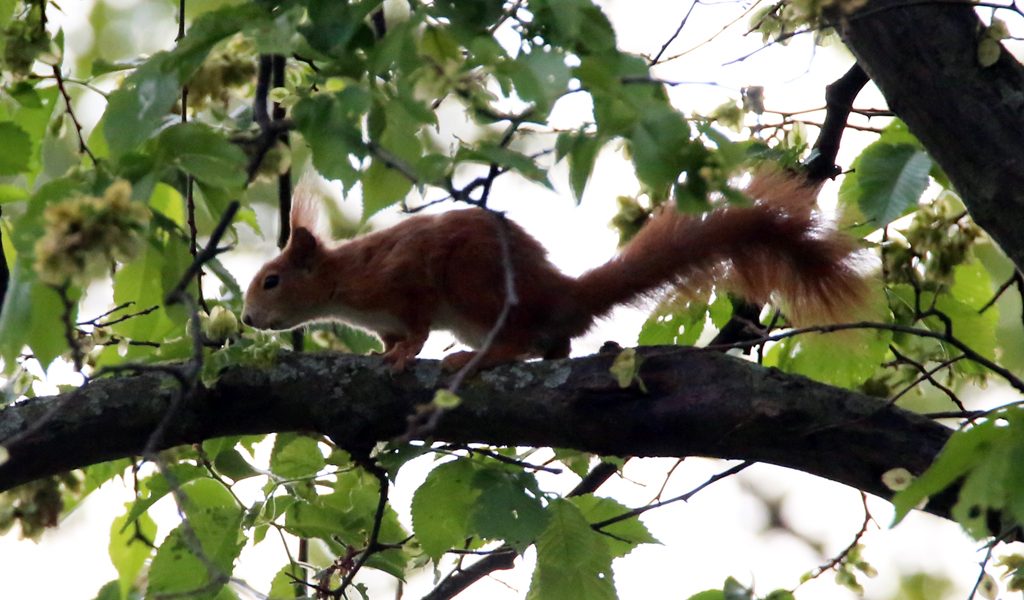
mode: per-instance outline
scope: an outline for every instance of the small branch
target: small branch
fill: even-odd
[[[1013,274],[999,287],[991,299],[984,304],[978,311],[979,314],[984,313],[995,304],[1004,293],[1008,290],[1010,286],[1016,284],[1019,289],[1024,287],[1024,277],[1019,270],[1015,269]]]
[[[806,163],[806,177],[812,181],[822,181],[827,178],[834,178],[841,169],[835,164],[844,130],[849,126],[848,121],[854,101],[859,93],[868,82],[870,78],[856,62],[842,77],[826,87],[825,95],[826,103],[826,115],[813,148],[812,158]]]
[[[965,358],[982,366],[992,371],[1000,376],[1019,392],[1024,393],[1024,381],[1009,370],[986,358],[958,339],[952,336],[948,332],[939,333],[926,329],[895,324],[868,322],[834,324],[792,329],[781,333],[764,336],[757,340],[740,342],[733,344],[707,346],[703,349],[721,351],[736,348],[743,348],[766,342],[772,342],[809,333],[828,333],[847,330],[866,329],[884,330],[899,333],[903,333],[938,340],[953,346],[962,352]]]
[[[465,445],[448,445],[434,450],[438,452],[448,452],[460,450],[467,451],[470,455],[475,454],[481,455],[503,463],[518,466],[526,470],[541,471],[556,474],[562,473],[561,469],[534,464],[504,455],[490,450],[486,448],[477,448]]]
[[[79,151],[87,155],[95,166],[97,163],[97,158],[88,147],[83,136],[83,128],[73,109],[71,97],[66,88],[63,76],[59,65],[52,65],[53,75],[60,93],[65,103],[65,109],[66,113],[70,118],[76,130],[79,144]]]
[[[360,466],[375,476],[379,484],[379,497],[370,534],[365,549],[358,555],[353,565],[345,575],[337,589],[331,591],[331,595],[337,600],[343,596],[359,571],[371,556],[382,549],[379,543],[379,537],[388,501],[389,482],[386,471],[366,456],[357,460]]]
[[[755,463],[749,461],[745,461],[713,476],[700,485],[686,493],[670,499],[649,504],[599,522],[591,524],[592,529],[598,531],[613,524],[638,516],[650,510],[680,501],[687,501],[695,495],[707,487],[720,480],[740,472]]]
[[[73,314],[75,303],[68,295],[70,287],[69,282],[59,286],[51,286],[61,299],[63,309],[61,315],[64,331],[65,340],[71,353],[72,361],[75,371],[81,373],[84,359],[84,354],[77,338],[77,329],[74,323]]]
[[[807,578],[802,580],[800,585],[816,578],[827,571],[832,570],[844,562],[851,552],[859,545],[860,541],[866,533],[869,526],[873,521],[867,502],[867,496],[864,492],[860,492],[863,506],[864,518],[861,526],[848,546],[844,548],[841,552],[813,570]]]
[[[699,2],[694,0],[680,22],[673,34],[664,43],[654,57],[649,60],[649,65],[653,66],[657,65],[670,45],[678,38],[695,8]]]
[[[891,398],[889,402],[894,403],[902,396],[921,383],[927,381],[944,393],[957,408],[963,413],[967,412],[966,408],[953,391],[935,379],[934,374],[950,366],[963,359],[965,355],[960,355],[944,361],[932,369],[928,369],[921,363],[901,353],[891,344],[889,348],[899,362],[911,365],[921,374],[917,379]]]
[[[93,319],[86,321],[79,322],[77,325],[81,326],[90,325],[97,328],[108,327],[128,320],[146,315],[155,311],[160,307],[155,305],[134,313],[130,313],[109,321],[99,322],[101,319],[126,308],[135,303],[130,301],[120,305]]]
[[[231,201],[214,230],[206,246],[196,256],[177,284],[165,297],[165,304],[170,305],[178,303],[184,295],[184,291],[205,263],[229,249],[217,246],[240,207],[239,201]]]

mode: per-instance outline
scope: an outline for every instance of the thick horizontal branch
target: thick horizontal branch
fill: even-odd
[[[643,348],[640,375],[648,392],[620,388],[608,370],[615,355],[509,365],[487,371],[463,384],[461,405],[443,416],[434,433],[435,440],[457,443],[567,447],[606,455],[683,457],[702,456],[759,461],[793,468],[885,497],[891,495],[881,482],[882,473],[899,466],[920,474],[932,461],[951,433],[948,428],[879,400],[712,352],[689,348]],[[225,372],[215,386],[199,391],[180,405],[178,416],[163,434],[163,446],[168,447],[220,436],[285,431],[320,432],[348,448],[400,437],[416,404],[428,402],[444,380],[436,361],[419,361],[411,371],[395,376],[378,359],[338,354],[286,354],[271,368],[235,367]],[[10,461],[0,467],[0,489],[64,470],[140,453],[173,399],[177,385],[167,376],[149,374],[97,381],[69,395],[32,399],[0,411],[0,440],[21,437],[8,447]],[[947,516],[949,499],[934,498],[928,510]],[[57,404],[64,403],[44,427],[31,426]]]

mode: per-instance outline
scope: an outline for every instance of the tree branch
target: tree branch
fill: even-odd
[[[1024,119],[1020,118],[1024,102],[1024,68],[1004,49],[996,64],[982,68],[977,59],[978,32],[982,25],[971,2],[942,2],[908,3],[904,0],[872,0],[851,15],[833,14],[833,24],[870,78],[880,88],[891,108],[920,140],[956,186],[975,221],[987,231],[1019,267],[1024,266],[1024,229],[1018,225],[1024,220]]]
[[[773,463],[827,478],[885,498],[891,496],[880,476],[898,466],[919,475],[932,461],[952,432],[948,428],[879,400],[697,348],[639,348],[644,360],[641,374],[649,393],[620,388],[608,371],[613,355],[509,365],[490,370],[467,382],[461,393],[463,402],[438,423],[432,438],[453,443],[567,447],[604,455],[635,456],[705,456]],[[437,362],[420,360],[408,372],[395,376],[380,359],[336,354],[282,354],[273,368],[235,367],[225,371],[214,388],[199,388],[179,405],[176,419],[162,432],[161,447],[169,447],[219,436],[302,430],[328,434],[341,446],[363,446],[401,435],[416,404],[428,403],[444,381]],[[43,428],[20,435],[64,396],[30,399],[0,411],[0,443],[19,435],[8,448],[11,460],[0,466],[0,490],[60,471],[141,453],[177,393],[166,374],[154,372],[90,383]],[[947,517],[955,490],[931,500],[927,510]]]

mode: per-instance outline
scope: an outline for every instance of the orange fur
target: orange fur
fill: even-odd
[[[247,290],[243,319],[247,324],[264,329],[289,329],[316,320],[341,320],[376,332],[385,343],[385,359],[400,371],[419,353],[431,329],[448,329],[469,346],[478,348],[502,311],[506,295],[500,227],[507,239],[517,301],[480,366],[533,357],[557,358],[569,355],[571,339],[580,335],[615,305],[632,301],[671,285],[694,290],[716,283],[757,302],[778,293],[792,318],[838,320],[865,301],[867,285],[857,266],[855,243],[819,223],[812,209],[817,189],[801,186],[788,176],[775,173],[757,175],[747,191],[759,199],[751,207],[723,207],[699,217],[662,209],[615,258],[576,279],[565,275],[550,263],[542,246],[519,226],[478,208],[411,217],[397,225],[330,248],[312,232],[313,216],[309,194],[299,197],[293,206],[293,235],[283,253],[263,266]],[[472,358],[472,353],[455,353],[445,359],[446,368],[458,368]]]

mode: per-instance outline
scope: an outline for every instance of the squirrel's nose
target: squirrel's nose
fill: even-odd
[[[251,317],[248,313],[243,313],[242,320],[245,325],[249,326],[253,326],[253,322]]]

